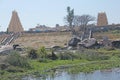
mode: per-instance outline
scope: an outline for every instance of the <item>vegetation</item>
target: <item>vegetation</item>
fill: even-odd
[[[68,24],[68,25],[70,28],[72,32],[73,35],[74,33],[73,23],[74,15],[74,9],[71,9],[68,5],[67,10],[67,14],[65,18],[65,20]]]
[[[71,9],[68,5],[67,9],[67,13],[68,13],[66,17],[66,21],[68,22],[69,26],[69,27],[73,27],[72,22],[73,24],[74,14],[74,9],[71,10]]]
[[[28,67],[26,68],[30,67],[29,63],[27,59],[27,58],[19,56],[21,55],[15,51],[13,52],[8,56],[6,62],[7,60],[7,63],[13,66],[17,66],[20,67],[25,68]]]
[[[94,70],[98,70],[111,69],[116,67],[120,67],[120,63],[117,59],[116,61],[113,60],[109,61],[111,60],[107,61],[103,60],[105,61],[95,61],[86,63],[81,65],[77,65],[74,67],[68,69],[68,73],[72,73],[73,75],[73,73],[86,72],[84,73],[93,72]]]
[[[93,16],[86,14],[82,15],[75,15],[73,21],[74,26],[79,27],[79,30],[77,31],[85,31],[85,30],[87,27],[88,23],[95,20],[95,16],[94,18]]]
[[[45,58],[45,60],[47,56],[47,52],[44,46],[42,47],[40,47],[37,51],[38,54],[40,58]]]
[[[111,51],[107,50],[103,49],[104,48],[94,50],[90,49],[86,49],[81,51],[77,51],[73,52],[69,51],[61,52],[57,53],[57,54],[50,50],[48,51],[43,47],[42,47],[37,50],[35,50],[35,54],[39,54],[39,57],[33,59],[30,57],[20,56],[17,52],[13,52],[12,54],[8,56],[7,61],[9,64],[10,65],[3,70],[0,67],[0,79],[4,80],[15,79],[15,78],[18,79],[22,76],[20,75],[25,75],[29,74],[37,76],[42,76],[40,75],[46,74],[59,68],[62,69],[60,68],[64,69],[64,68],[70,73],[86,72],[90,72],[96,70],[112,68],[116,67],[120,67],[120,61],[119,63],[120,57],[120,51],[119,49],[109,50]]]
[[[28,57],[32,59],[35,59],[39,57],[39,55],[37,54],[35,49],[31,49],[31,47],[28,51]]]

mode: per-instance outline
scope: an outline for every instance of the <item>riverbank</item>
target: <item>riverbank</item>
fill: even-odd
[[[72,73],[73,74],[81,72],[88,72],[86,73],[91,72],[97,70],[102,70],[106,69],[119,68],[120,66],[120,61],[118,60],[113,60],[97,61],[90,61],[76,60],[72,61],[68,60],[63,61],[65,60],[59,60],[57,61],[53,61],[46,63],[40,63],[36,61],[31,61],[31,65],[34,67],[31,69],[29,69],[22,72],[16,72],[10,73],[5,71],[5,73],[3,70],[3,76],[2,74],[2,70],[1,73],[0,80],[10,80],[12,79],[17,80],[21,80],[21,77],[30,75],[36,77],[42,77],[43,75],[54,74],[57,69],[66,69],[68,73]]]
[[[37,76],[40,77],[44,75],[51,74],[51,73],[54,74],[57,69],[66,69],[68,73],[72,73],[75,74],[73,73],[86,72],[91,72],[97,70],[109,69],[114,68],[119,68],[120,66],[120,58],[119,54],[120,50],[106,50],[103,49],[99,50],[85,50],[84,53],[80,54],[80,53],[78,54],[77,52],[73,54],[77,56],[77,57],[73,59],[63,60],[58,59],[56,60],[52,60],[48,59],[44,62],[40,62],[40,60],[38,59],[28,59],[29,63],[31,67],[30,68],[24,67],[26,68],[16,67],[14,66],[10,67],[11,72],[6,70],[5,68],[5,70],[1,70],[0,73],[0,80],[13,80],[11,79],[17,80],[21,80],[21,76],[22,77],[26,76],[31,75],[35,77]],[[96,51],[97,53],[97,54],[95,53]],[[100,54],[99,56],[97,55]],[[90,53],[87,53],[88,52]]]

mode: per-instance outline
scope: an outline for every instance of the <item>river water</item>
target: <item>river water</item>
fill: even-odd
[[[54,76],[50,76],[50,75],[46,77],[43,78],[43,77],[34,78],[30,76],[26,77],[25,77],[21,80],[120,80],[120,69],[116,68],[116,69],[102,70],[98,70],[91,73],[80,73],[74,74],[66,72],[67,71],[57,72]]]

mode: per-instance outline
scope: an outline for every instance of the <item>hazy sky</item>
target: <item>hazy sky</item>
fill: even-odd
[[[22,24],[25,30],[27,30],[34,27],[38,24],[45,25],[53,27],[56,24],[64,25],[65,23],[63,18],[65,17],[67,13],[66,11],[66,7],[69,6],[72,8],[74,8],[75,12],[76,15],[89,14],[93,16],[97,17],[98,12],[106,12],[108,19],[109,24],[116,23],[120,23],[120,0],[0,0],[0,31],[6,31],[7,27],[8,27],[9,23],[12,13],[13,10],[15,10],[17,11],[20,18]]]

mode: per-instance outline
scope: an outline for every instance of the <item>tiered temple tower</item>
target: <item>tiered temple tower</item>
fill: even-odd
[[[23,32],[24,30],[21,24],[20,20],[16,11],[13,11],[12,14],[12,16],[7,30],[8,32],[12,32],[16,33],[19,32]]]
[[[105,12],[101,12],[103,13],[98,13],[97,24],[97,26],[107,26],[108,24],[108,22],[107,17]]]

